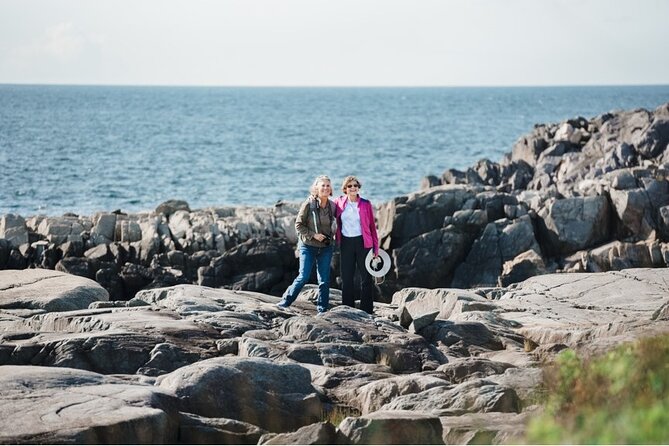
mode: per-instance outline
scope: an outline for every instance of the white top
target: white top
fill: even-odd
[[[362,234],[360,217],[358,209],[359,201],[353,202],[349,199],[341,216],[342,226],[342,235],[348,237],[354,237],[361,236]]]

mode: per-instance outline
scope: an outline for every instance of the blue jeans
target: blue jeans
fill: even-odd
[[[317,307],[318,312],[326,311],[329,307],[330,269],[331,260],[333,255],[334,248],[332,245],[322,248],[308,246],[299,241],[298,245],[299,255],[299,271],[298,275],[293,282],[284,293],[278,305],[288,306],[293,303],[308,280],[313,268],[315,262],[317,269],[318,286],[319,290],[318,294]]]

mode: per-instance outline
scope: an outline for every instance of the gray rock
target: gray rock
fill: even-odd
[[[10,270],[0,271],[0,307],[7,308],[42,309],[49,311],[68,311],[87,308],[92,302],[109,300],[108,292],[94,281],[85,278],[59,272],[39,269],[30,269],[28,270]]]
[[[517,331],[537,345],[548,344],[561,344],[576,348],[587,348],[594,351],[603,349],[625,338],[631,338],[645,330],[649,333],[653,332],[652,316],[667,300],[665,283],[669,280],[669,271],[665,268],[652,269],[630,269],[617,272],[569,274],[551,274],[534,277],[512,287],[495,302],[502,311],[499,315],[508,320],[513,320],[519,325]]]
[[[122,242],[134,242],[141,241],[143,237],[141,227],[138,222],[134,221],[122,220],[124,221],[117,221],[117,232],[121,234],[116,238]]]
[[[442,435],[442,427],[439,418],[427,412],[409,411],[394,411],[380,411],[356,418],[350,417],[343,420],[338,427],[341,434],[352,444],[443,444]]]
[[[446,228],[436,229],[427,233],[419,235],[393,251],[393,263],[399,287],[412,285],[436,287],[448,285],[456,267],[465,257],[473,238],[470,234],[459,230],[452,226]]]
[[[7,214],[0,217],[0,238],[6,239],[9,244],[10,248],[17,248],[29,242],[28,231],[25,220],[21,216],[13,214]]]
[[[378,215],[378,221],[379,237],[382,242],[384,249],[392,249],[402,246],[410,239],[442,227],[444,217],[453,215],[455,211],[460,210],[465,202],[474,196],[476,192],[464,186],[445,185],[432,188],[426,191],[397,198],[379,208]]]
[[[115,237],[116,220],[117,218],[116,214],[104,214],[100,214],[94,219],[95,223],[90,234],[93,240],[95,234],[101,237],[97,239],[95,244],[106,243],[110,243],[114,241]]]
[[[416,316],[418,317],[413,318],[410,326],[409,331],[413,333],[418,333],[424,328],[428,326],[433,322],[434,322],[438,315],[439,315],[439,311],[436,311],[422,315]]]
[[[89,444],[154,443],[177,443],[178,417],[175,398],[167,392],[151,386],[127,384],[119,380],[94,373],[74,369],[27,366],[0,366],[0,386],[3,390],[0,400],[0,443],[28,443],[52,444],[69,443]]]
[[[180,399],[180,407],[182,411],[215,418],[231,418],[250,423],[273,432],[286,432],[319,421],[322,409],[321,403],[312,387],[309,371],[295,364],[277,364],[265,359],[224,357],[206,360],[179,369],[169,374],[159,377],[157,385],[176,394]]]
[[[490,222],[486,227],[483,233],[473,244],[464,262],[460,263],[455,272],[451,286],[458,288],[468,288],[480,286],[493,286],[497,283],[497,279],[502,269],[502,254],[500,249],[499,234],[495,224]]]
[[[535,250],[529,250],[517,255],[514,259],[505,262],[498,282],[500,286],[509,286],[510,284],[520,282],[531,277],[548,273],[546,266],[542,257]]]
[[[453,416],[439,417],[442,423],[444,444],[459,444],[463,445],[476,444],[516,444],[521,443],[530,414],[526,413],[521,414],[489,412],[484,414],[475,413]]]
[[[305,445],[320,444],[318,445],[338,444],[338,438],[335,426],[328,422],[320,422],[300,428],[294,432],[274,435],[268,435],[261,439],[257,444],[281,445],[290,445],[294,444]]]
[[[420,188],[422,190],[428,189],[432,187],[438,186],[442,184],[440,179],[434,175],[429,175],[421,179]]]
[[[433,376],[428,376],[420,374],[411,374],[396,377],[381,379],[374,381],[354,390],[355,396],[352,396],[350,401],[354,401],[356,406],[361,410],[362,414],[368,414],[377,411],[385,404],[391,401],[398,396],[418,393],[431,388],[438,387],[449,387],[450,383],[443,379]]]
[[[155,214],[162,214],[168,217],[176,212],[180,210],[190,212],[190,208],[187,202],[182,200],[176,200],[172,199],[162,203],[155,209]]]
[[[437,318],[442,319],[448,319],[452,316],[462,312],[486,309],[490,310],[494,309],[494,304],[484,297],[469,290],[443,288],[432,290],[420,288],[406,288],[394,294],[392,300],[392,304],[398,307],[400,313],[405,311],[409,313],[408,319],[412,319],[421,315],[430,313],[435,311],[439,311]]]
[[[92,279],[94,278],[94,271],[90,262],[87,258],[79,257],[63,257],[55,266],[55,270],[72,275],[74,275]]]
[[[257,444],[262,436],[266,431],[252,424],[225,418],[210,418],[188,413],[180,413],[179,428],[179,443],[186,444]]]
[[[539,155],[544,150],[548,147],[547,139],[550,139],[546,125],[537,125],[531,134],[522,136],[513,146],[511,157],[511,161],[524,161],[530,166],[534,166]]]
[[[521,409],[520,399],[514,390],[509,388],[498,385],[491,381],[480,379],[473,379],[451,387],[435,387],[413,395],[406,395],[397,397],[390,402],[381,407],[381,411],[390,410],[433,411],[437,412],[441,411],[450,414],[460,414],[470,412],[512,412],[519,413]]]
[[[437,370],[445,375],[445,377],[454,383],[460,383],[473,378],[483,378],[503,373],[508,369],[513,367],[511,364],[493,361],[483,358],[467,357],[465,358],[454,358],[446,364],[441,365]]]
[[[168,225],[174,239],[184,239],[188,231],[191,227],[190,216],[190,212],[183,210],[178,210],[169,216],[169,221]]]
[[[571,253],[586,248],[595,246],[608,239],[609,235],[609,204],[607,199],[601,195],[596,197],[584,197],[569,198],[558,200],[550,199],[538,215],[540,219],[540,245],[546,248],[548,254]]]
[[[654,229],[654,225],[650,215],[651,207],[647,194],[643,189],[637,188],[638,189],[624,190],[619,191],[615,190],[610,191],[611,200],[614,209],[617,215],[626,231],[625,235],[632,235],[640,239],[647,239]]]

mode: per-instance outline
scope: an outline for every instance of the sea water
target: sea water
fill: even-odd
[[[535,123],[553,123],[580,116],[588,118],[610,111],[643,107],[651,110],[669,100],[669,86],[468,88],[261,88],[189,87],[54,86],[0,85],[0,213],[60,215],[68,211],[83,215],[119,209],[125,212],[149,211],[167,199],[185,199],[192,208],[237,205],[271,205],[279,200],[298,201],[304,199],[315,175],[329,175],[338,194],[343,177],[354,173],[363,183],[362,193],[376,204],[419,189],[421,177],[451,168],[465,169],[483,157],[498,162],[520,136],[531,131]]]

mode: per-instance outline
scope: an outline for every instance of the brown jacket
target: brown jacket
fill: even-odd
[[[336,232],[336,223],[334,202],[328,199],[328,205],[324,208],[320,208],[319,201],[311,195],[301,206],[296,219],[295,226],[299,239],[306,245],[316,247],[324,247],[334,244],[334,235]],[[321,242],[313,238],[318,232],[329,237],[330,242]],[[314,217],[316,217],[316,224],[314,224]]]

